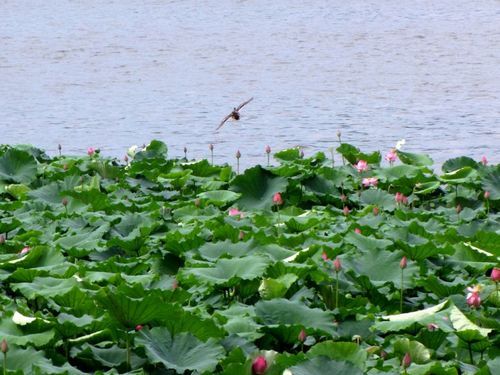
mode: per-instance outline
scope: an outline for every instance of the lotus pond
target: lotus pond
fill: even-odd
[[[239,174],[229,165],[212,165],[209,160],[168,159],[166,144],[154,140],[124,162],[98,155],[48,157],[43,151],[30,146],[0,146],[0,280],[1,284],[0,365],[4,374],[247,374],[292,375],[341,374],[498,374],[500,366],[499,308],[500,204],[500,167],[462,157],[446,161],[438,174],[428,156],[399,151],[391,152],[386,161],[379,152],[365,153],[346,143],[337,147],[337,165],[321,153],[305,158],[297,148],[276,152],[271,166],[255,166]]]

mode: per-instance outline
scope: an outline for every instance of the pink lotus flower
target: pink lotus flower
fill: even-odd
[[[280,193],[279,192],[274,194],[272,199],[274,204],[278,205],[282,205],[283,203],[282,197]]]
[[[321,255],[321,257],[324,261],[328,261],[329,259],[326,253],[326,252],[323,251]]]
[[[90,156],[93,156],[95,152],[95,149],[91,147],[90,146],[87,150],[87,154]]]
[[[240,216],[241,219],[244,215],[243,212],[240,211],[236,208],[230,208],[228,212],[229,216]]]
[[[25,247],[20,251],[20,255],[23,256],[27,254],[31,249],[31,248],[27,246]]]
[[[487,160],[486,156],[482,156],[481,163],[485,166],[488,164],[488,160]]]
[[[343,213],[346,217],[350,212],[350,210],[348,206],[344,206],[343,209]]]
[[[403,194],[399,192],[398,191],[395,195],[395,199],[396,203],[401,204],[407,204],[408,202],[408,198]]]
[[[409,352],[407,352],[404,356],[402,361],[402,365],[405,369],[409,367],[411,364],[412,363],[412,359]]]
[[[484,199],[488,200],[490,197],[490,193],[489,191],[485,191],[484,194]]]
[[[264,374],[267,368],[267,362],[264,356],[259,356],[253,361],[252,366],[252,373],[255,375],[260,375]]]
[[[388,163],[392,163],[391,164],[396,161],[397,157],[397,153],[396,149],[392,149],[386,154],[385,159],[386,160],[390,162]]]
[[[481,291],[481,287],[479,285],[475,285],[477,286],[467,288],[467,290],[471,293],[468,293],[466,299],[466,303],[472,308],[476,308],[480,307],[481,303],[481,299],[479,293]]]
[[[136,324],[135,331],[137,331],[137,332],[142,330],[143,328],[143,326],[139,324],[137,326]]]
[[[400,262],[400,267],[401,269],[405,269],[407,266],[407,257],[405,256],[403,256]]]
[[[500,280],[500,268],[494,267],[491,273],[491,277],[492,281],[497,282],[499,282]]]
[[[338,257],[337,257],[334,262],[333,261],[334,267],[336,272],[339,272],[341,269],[342,268],[341,263]]]
[[[359,172],[367,171],[368,169],[368,164],[367,162],[363,160],[359,160],[355,167],[358,171]]]
[[[362,233],[360,228],[355,228],[354,232],[357,234],[361,234]]]
[[[377,186],[378,182],[378,178],[374,177],[370,177],[368,178],[363,178],[362,181],[363,186],[368,187],[372,186],[375,187]]]
[[[300,329],[302,330],[300,331],[298,336],[298,340],[303,343],[306,339],[307,338],[307,334],[304,329]]]

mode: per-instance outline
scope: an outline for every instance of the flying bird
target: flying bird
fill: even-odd
[[[233,111],[225,117],[217,128],[216,131],[222,127],[225,123],[227,121],[231,118],[235,120],[239,120],[240,119],[240,115],[239,111],[242,110],[240,109],[253,100],[253,98],[252,96],[250,99],[244,102],[237,107],[233,109]]]

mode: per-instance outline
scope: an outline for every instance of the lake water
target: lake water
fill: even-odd
[[[234,162],[234,153],[240,149],[244,166],[265,162],[264,146],[268,144],[275,150],[302,145],[306,156],[336,145],[336,131],[341,130],[343,140],[368,151],[380,150],[384,153],[402,138],[406,139],[405,151],[429,153],[438,164],[453,156],[466,155],[479,159],[485,154],[491,162],[500,162],[500,2],[496,0],[326,1],[314,0],[192,1],[0,0],[0,143],[31,143],[55,155],[60,142],[64,153],[81,154],[90,146],[100,148],[103,154],[122,157],[129,146],[159,139],[168,144],[171,156],[182,156],[185,145],[190,158],[209,157],[209,143],[215,144],[215,162]],[[213,131],[232,108],[253,95],[254,100],[241,111],[241,121],[228,123],[218,132]]]

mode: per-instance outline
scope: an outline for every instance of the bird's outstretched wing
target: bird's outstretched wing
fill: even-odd
[[[216,129],[216,131],[222,127],[228,119],[232,117],[232,113],[231,113],[225,117],[221,122],[220,124]]]
[[[239,105],[236,109],[236,111],[238,111],[244,106],[253,100],[253,97],[250,98],[250,99],[246,101]]]

